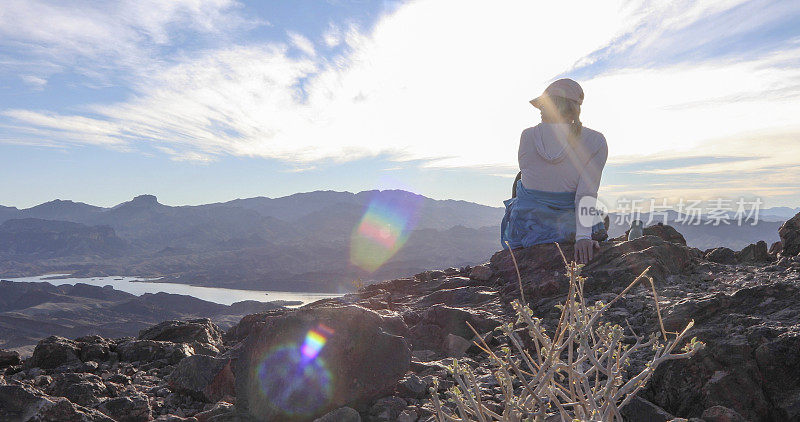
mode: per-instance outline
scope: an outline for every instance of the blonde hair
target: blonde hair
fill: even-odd
[[[580,120],[580,105],[578,102],[562,97],[554,96],[550,96],[547,102],[547,106],[542,108],[541,111],[542,119],[544,120],[546,114],[550,115],[554,113],[571,125],[572,142],[580,139],[582,131],[582,123]]]

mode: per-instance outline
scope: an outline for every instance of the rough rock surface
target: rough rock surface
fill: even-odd
[[[345,405],[362,405],[392,389],[409,368],[411,355],[407,340],[396,334],[378,313],[358,306],[306,308],[268,320],[249,335],[242,348],[234,369],[236,379],[237,407],[260,420],[302,420]],[[318,351],[315,345],[321,344],[315,338],[322,338],[323,347]]]
[[[209,318],[184,321],[166,321],[149,328],[140,331],[138,338],[141,340],[147,340],[168,341],[176,343],[190,343],[194,342],[210,344],[217,347],[222,345],[222,333],[216,325],[212,323]]]
[[[64,398],[50,397],[31,387],[23,384],[12,384],[10,385],[0,385],[0,420],[12,422],[20,421],[54,421],[99,422],[111,422],[114,420],[100,412],[77,405]]]
[[[17,365],[21,362],[19,353],[15,351],[9,351],[0,349],[0,368],[4,368],[10,366]]]
[[[131,362],[146,362],[164,360],[171,364],[174,364],[186,357],[190,356],[195,353],[192,347],[184,343],[175,343],[163,341],[145,340],[128,340],[117,345],[116,349],[120,360]]]
[[[491,347],[502,347],[506,340],[493,329],[514,316],[509,302],[519,297],[519,283],[510,253],[502,250],[481,266],[423,272],[413,277],[379,282],[338,298],[321,300],[295,310],[281,309],[247,316],[221,336],[216,328],[199,320],[165,322],[142,332],[141,338],[108,339],[93,335],[72,340],[57,337],[43,338],[31,357],[20,364],[13,355],[0,368],[0,420],[146,421],[376,421],[430,422],[434,419],[428,389],[438,380],[440,394],[454,384],[446,369],[454,355],[472,368],[485,389],[484,402],[495,410],[502,410],[486,356],[478,347],[465,347],[475,339],[468,322]],[[694,318],[692,334],[707,344],[693,359],[670,362],[659,367],[648,385],[624,412],[628,421],[800,421],[800,288],[800,259],[782,251],[765,259],[765,246],[757,243],[738,252],[716,249],[704,252],[686,246],[669,226],[651,226],[640,239],[603,242],[594,261],[584,267],[587,301],[609,300],[648,266],[657,288],[666,329],[677,330]],[[561,255],[555,245],[540,245],[514,251],[521,275],[523,292],[534,313],[549,328],[557,321],[566,281]],[[606,313],[606,320],[646,332],[659,331],[651,289],[645,285],[635,287]],[[570,243],[561,246],[568,259],[573,252]],[[634,368],[643,363],[634,357]]]
[[[769,254],[766,242],[760,241],[754,244],[751,244],[736,253],[736,260],[740,263],[770,262],[773,258]]]
[[[705,258],[709,261],[724,264],[735,264],[737,261],[737,256],[736,252],[729,248],[723,247],[720,247],[712,249],[705,254]]]
[[[782,246],[782,254],[786,256],[795,256],[800,254],[800,213],[799,213],[787,221],[779,228],[779,234]]]
[[[35,348],[32,357],[25,362],[28,367],[37,367],[45,369],[51,369],[66,364],[79,363],[80,349],[75,341],[56,336],[51,336],[41,341]]]
[[[650,235],[659,237],[666,241],[683,245],[688,245],[683,235],[673,227],[660,222],[644,228],[643,233],[644,236]],[[615,241],[626,241],[630,230],[627,230],[624,234],[612,240]]]
[[[230,365],[230,359],[218,358],[202,355],[194,355],[181,360],[167,379],[170,388],[190,395],[201,401],[214,403],[226,398],[235,397],[234,377]]]

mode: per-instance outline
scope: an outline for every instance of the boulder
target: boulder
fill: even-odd
[[[702,255],[698,250],[651,235],[646,235],[629,241],[602,243],[593,260],[583,268],[582,275],[590,279],[586,284],[588,293],[595,290],[607,290],[613,286],[623,288],[648,267],[651,267],[649,274],[657,280],[663,280],[668,276],[688,272],[693,264]],[[554,244],[544,244],[513,250],[525,290],[525,295],[527,299],[546,297],[565,292],[568,286],[563,258]],[[494,254],[490,260],[493,270],[501,275],[504,294],[518,296],[518,279],[511,255],[507,249]],[[567,261],[571,261],[574,255],[573,243],[560,244]]]
[[[460,358],[463,357],[467,350],[472,344],[470,341],[462,337],[452,334],[447,334],[444,340],[443,350],[446,352],[448,357]]]
[[[418,398],[422,398],[428,395],[428,385],[420,378],[415,373],[411,373],[398,384],[397,389],[398,393],[403,397]]]
[[[718,263],[723,264],[737,264],[737,253],[731,249],[726,247],[719,247],[709,250],[705,255],[705,259],[709,261]]]
[[[405,409],[398,415],[397,422],[417,422],[419,417],[416,410],[409,409]]]
[[[768,251],[770,255],[775,256],[782,251],[782,244],[780,241],[776,241],[778,242],[774,242],[770,247]]]
[[[111,418],[95,410],[76,405],[65,398],[50,397],[36,390],[32,387],[22,384],[0,384],[0,420],[9,422],[38,421],[42,422],[51,421],[92,422],[115,422]]]
[[[246,422],[250,421],[238,413],[234,405],[227,402],[222,401],[216,403],[208,409],[194,415],[194,417],[199,422]]]
[[[687,243],[683,235],[670,225],[665,225],[662,223],[658,223],[643,229],[643,235],[647,236],[648,235],[656,236],[666,241],[686,246]]]
[[[800,212],[793,217],[782,224],[778,231],[782,247],[781,253],[785,256],[794,256],[800,254]]]
[[[11,366],[20,365],[21,361],[19,353],[15,351],[9,351],[0,349],[0,369],[5,368]]]
[[[425,271],[414,275],[414,279],[421,281],[430,281],[445,277],[446,275],[444,271],[436,270]]]
[[[451,306],[466,306],[478,304],[489,301],[497,297],[496,293],[487,291],[483,287],[477,286],[466,286],[450,289],[444,289],[438,290],[420,299],[420,303],[428,305],[439,304],[443,304]]]
[[[174,369],[167,379],[171,389],[191,396],[198,400],[206,402],[218,402],[227,396],[235,397],[235,389],[234,378],[229,359],[217,358],[204,355],[194,355],[183,359]]]
[[[679,244],[685,246],[687,245],[686,241],[682,234],[673,227],[669,225],[665,225],[660,222],[642,229],[643,236],[656,236],[668,242]],[[611,239],[616,242],[622,242],[627,241],[630,230],[626,230],[624,234],[617,237],[618,238]]]
[[[720,405],[716,405],[705,410],[702,415],[703,420],[707,422],[746,422],[746,419],[739,414],[734,410]]]
[[[402,398],[394,396],[382,398],[376,401],[370,409],[369,412],[369,418],[370,422],[396,422],[400,414],[405,408],[407,406],[407,402]]]
[[[626,422],[666,422],[674,420],[674,416],[658,406],[640,397],[633,397],[631,401],[622,408],[620,412]]]
[[[224,335],[225,340],[233,343],[237,343],[245,339],[250,333],[254,331],[255,327],[261,326],[271,319],[285,314],[289,311],[285,309],[277,309],[255,314],[248,315],[244,317],[235,325],[228,329]]]
[[[217,403],[216,403],[208,409],[194,415],[198,422],[206,422],[227,421],[232,420],[236,421],[235,417],[238,416],[235,406],[227,402],[222,401]]]
[[[386,325],[381,315],[361,307],[352,305],[340,307],[306,308],[267,320],[263,326],[257,326],[244,342],[234,366],[237,396],[236,407],[259,420],[307,420],[343,406],[364,406],[370,401],[392,390],[410,366],[411,352],[405,339],[390,332],[392,328]]]
[[[175,343],[188,343],[197,342],[210,344],[218,348],[222,345],[222,333],[216,325],[207,318],[182,321],[165,321],[154,326],[140,331],[138,338],[141,340],[146,340],[167,341]]]
[[[456,308],[444,305],[434,305],[425,311],[422,316],[421,324],[431,324],[440,327],[444,335],[452,334],[469,339],[474,337],[474,333],[468,328],[467,322],[481,334],[492,330],[500,325],[500,321],[496,320],[489,314],[482,311],[463,308]]]
[[[94,335],[95,336],[86,336],[76,339],[80,352],[79,359],[85,362],[92,361],[96,361],[98,362],[107,360],[110,352],[110,342],[102,337]]]
[[[111,417],[118,422],[147,422],[152,420],[152,409],[148,397],[143,394],[132,394],[134,395],[114,398],[107,400],[96,408],[106,415]]]
[[[556,275],[564,272],[564,264],[560,254],[554,244],[544,244],[521,248],[512,251],[517,262],[523,283],[526,287],[526,296],[548,296],[559,292],[562,288],[562,280]],[[490,264],[494,273],[500,274],[502,281],[508,288],[503,292],[518,295],[518,283],[517,274],[511,253],[505,248],[503,251],[497,252],[490,258]],[[564,242],[561,246],[567,256],[573,253],[572,244]]]
[[[79,358],[80,350],[77,343],[71,340],[62,337],[54,336],[50,336],[40,341],[35,348],[31,357],[25,361],[25,366],[29,368],[37,367],[44,369],[52,369],[62,365],[77,364],[81,362]]]
[[[167,361],[170,364],[175,364],[184,358],[193,355],[194,351],[189,345],[182,343],[175,343],[163,341],[145,340],[127,340],[117,345],[116,350],[121,361],[136,362],[136,361],[145,362],[157,361],[162,359]]]
[[[45,390],[48,395],[55,396],[64,397],[68,399],[72,402],[83,406],[92,407],[98,404],[103,398],[108,396],[108,391],[102,379],[96,375],[85,373],[62,373],[53,375],[51,383],[47,385]]]
[[[314,422],[361,422],[361,418],[359,413],[355,410],[349,407],[343,407],[332,411],[319,418],[315,419]]]
[[[763,241],[756,242],[758,243],[748,245],[740,251],[736,253],[736,260],[740,263],[755,263],[768,262],[772,260],[767,249],[767,244]]]
[[[491,266],[487,264],[479,265],[472,268],[469,274],[469,278],[479,281],[488,281],[491,277],[493,275],[492,271]]]
[[[741,288],[730,294],[720,292],[699,297],[688,297],[666,308],[664,314],[664,325],[669,332],[683,327],[692,318],[696,322],[690,335],[706,343],[706,347],[690,359],[666,362],[655,371],[644,397],[675,415],[699,416],[708,408],[718,405],[733,409],[747,420],[800,420],[800,337],[794,328],[800,324],[800,313],[795,299],[800,293],[800,287],[790,282],[776,282],[769,284]]]
[[[800,420],[800,333],[790,331],[782,333],[773,339],[764,341],[755,348],[755,359],[762,375],[767,381],[763,386],[765,392],[770,398],[775,408],[782,410],[781,419],[786,420]],[[794,327],[798,326],[796,321]]]
[[[587,292],[607,289],[612,286],[625,287],[646,269],[650,267],[648,274],[657,280],[664,280],[671,275],[676,275],[688,272],[693,262],[700,257],[700,251],[688,247],[681,244],[667,241],[657,236],[647,234],[642,237],[620,243],[603,246],[593,260],[583,268],[582,274],[591,280],[586,282]],[[563,252],[573,254],[572,249]],[[567,255],[568,259],[573,255]]]

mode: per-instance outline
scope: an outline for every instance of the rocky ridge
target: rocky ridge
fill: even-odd
[[[473,325],[490,345],[497,347],[504,341],[492,329],[512,316],[510,302],[519,296],[516,272],[509,251],[500,251],[480,266],[431,271],[367,286],[356,293],[312,303],[296,310],[280,309],[247,316],[223,334],[208,320],[169,321],[144,330],[135,338],[107,339],[98,336],[74,339],[51,337],[40,341],[32,357],[22,361],[12,353],[0,353],[0,420],[148,421],[433,421],[428,389],[437,378],[441,392],[452,384],[445,368],[451,358],[457,358],[474,369],[482,385],[483,398],[489,406],[499,407],[497,385],[493,385],[486,357],[470,343],[473,338],[465,323]],[[588,301],[611,299],[648,266],[655,281],[666,328],[671,331],[695,319],[693,334],[708,345],[690,360],[670,362],[658,368],[647,389],[623,411],[628,421],[800,421],[800,304],[795,299],[800,293],[800,257],[795,251],[800,240],[800,213],[781,228],[781,245],[754,244],[739,251],[698,250],[687,246],[670,226],[650,227],[640,239],[604,241],[597,257],[583,269]],[[562,260],[555,245],[540,245],[515,251],[525,295],[535,314],[551,326],[555,324],[566,284]],[[652,294],[646,286],[638,286],[610,309],[605,320],[623,325],[627,322],[641,332],[655,332],[658,324]],[[573,253],[569,244],[561,246],[566,254]]]

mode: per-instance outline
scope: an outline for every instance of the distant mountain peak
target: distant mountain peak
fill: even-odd
[[[133,198],[132,203],[139,204],[144,204],[159,205],[157,198],[155,195],[147,194],[142,194],[144,195],[139,195]]]
[[[143,194],[135,197],[131,200],[126,202],[121,203],[112,208],[114,210],[142,210],[163,207],[163,205],[159,203],[156,196],[149,194]]]

